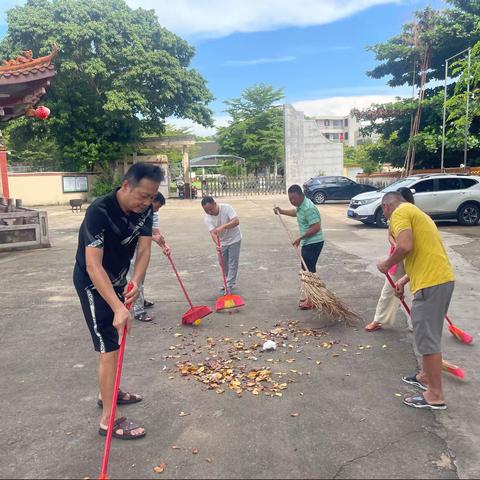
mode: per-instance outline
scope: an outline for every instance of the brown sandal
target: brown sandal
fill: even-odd
[[[144,427],[139,426],[136,422],[129,420],[125,417],[121,417],[116,419],[113,425],[112,437],[125,440],[136,439],[145,437],[146,433],[145,430],[143,433],[134,435],[131,432],[136,429]],[[107,429],[100,427],[99,429],[99,433],[102,437],[107,435]],[[123,430],[122,434],[117,433],[118,430]]]
[[[123,391],[119,389],[118,394],[117,401],[117,405],[124,405],[136,403],[140,402],[143,398],[139,395],[126,392]],[[103,401],[100,399],[98,399],[97,403],[99,407],[103,407]],[[128,395],[130,395],[128,399],[124,398]]]
[[[377,330],[382,329],[382,324],[374,321],[365,326],[365,330],[368,332],[372,332]]]

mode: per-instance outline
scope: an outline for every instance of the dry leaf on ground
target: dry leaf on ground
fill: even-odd
[[[154,467],[153,469],[155,473],[163,473],[165,470],[167,465],[164,463],[160,463],[160,464]]]

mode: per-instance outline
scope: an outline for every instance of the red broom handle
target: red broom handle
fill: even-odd
[[[124,354],[126,343],[127,327],[125,326],[119,351],[113,394],[112,403],[109,421],[106,438],[103,458],[100,476],[98,477],[101,479],[108,479],[108,465],[113,429],[113,427],[119,388],[123,363]],[[130,282],[127,287],[127,292],[131,291],[134,287],[133,283]],[[128,310],[131,310],[132,302],[125,305]]]
[[[392,288],[396,289],[396,286],[388,272],[385,274]],[[406,304],[403,299],[400,299],[401,302],[403,306],[406,310],[409,315],[410,315],[410,310],[409,308]],[[452,322],[448,316],[449,315],[445,315],[445,318],[450,325],[453,326],[454,326],[453,322]]]
[[[170,254],[166,256],[169,260],[173,269],[178,280],[182,290],[191,308],[193,307],[193,305],[189,296],[178,273],[178,272],[174,264]]]
[[[226,279],[225,270],[221,248],[220,240],[217,234],[216,239],[216,244],[217,242],[219,260],[222,272],[223,280],[224,282],[225,292],[228,296],[229,293]]]
[[[405,309],[409,316],[411,315],[410,309],[402,297],[400,300],[400,301],[404,309]],[[396,290],[396,286],[393,280],[388,272],[385,274],[387,279],[394,290]]]

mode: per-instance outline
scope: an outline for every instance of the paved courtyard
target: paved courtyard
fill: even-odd
[[[151,312],[156,318],[150,325],[137,322],[128,338],[122,384],[130,390],[144,394],[144,402],[123,408],[124,413],[142,422],[148,432],[145,439],[132,442],[113,441],[110,459],[110,478],[478,478],[480,474],[480,449],[478,345],[462,346],[445,331],[444,338],[445,357],[467,371],[466,381],[443,375],[449,410],[437,413],[409,409],[402,404],[402,396],[416,391],[400,381],[403,374],[415,372],[416,360],[403,315],[399,313],[396,327],[369,334],[362,327],[372,319],[383,280],[374,263],[387,253],[386,231],[355,223],[345,218],[346,204],[321,205],[326,244],[319,261],[321,278],[363,319],[353,328],[330,324],[310,312],[296,310],[299,262],[272,210],[273,204],[287,205],[285,196],[228,199],[239,214],[243,236],[238,292],[245,298],[246,306],[236,313],[211,314],[198,328],[181,327],[179,319],[187,307],[168,263],[158,248],[154,249],[146,283],[146,295],[157,303]],[[0,423],[0,478],[97,478],[105,440],[98,435],[96,359],[71,280],[78,229],[84,214],[72,214],[67,207],[49,207],[52,249],[1,254],[0,259],[1,324],[0,348],[0,384],[2,395],[2,419]],[[173,257],[195,303],[214,304],[221,281],[215,249],[203,224],[200,202],[171,200],[161,212],[161,226],[173,250]],[[460,326],[480,341],[479,311],[480,227],[468,228],[445,222],[439,226],[458,278],[450,313]],[[196,365],[226,362],[234,372],[268,371],[267,389],[257,394],[242,386],[238,394],[226,384],[210,389],[186,362]],[[262,352],[258,346],[267,338],[275,339],[279,346],[275,352]],[[163,462],[167,467],[161,475],[152,469]]]

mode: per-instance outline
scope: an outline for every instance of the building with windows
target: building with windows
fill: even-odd
[[[315,116],[313,118],[322,134],[329,140],[335,142],[342,142],[346,145],[351,146],[356,146],[364,142],[368,138],[372,138],[362,136],[360,132],[361,125],[354,116]]]

